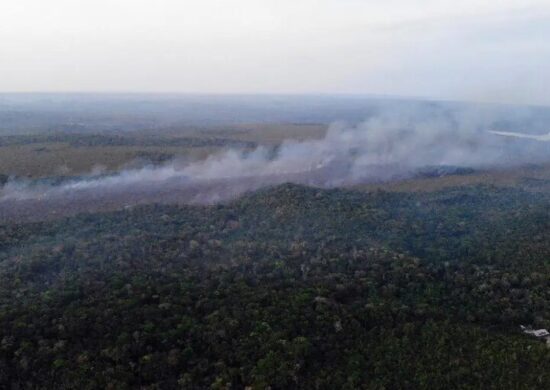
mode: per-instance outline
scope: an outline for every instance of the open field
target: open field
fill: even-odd
[[[324,124],[304,123],[253,123],[249,124],[239,124],[235,125],[230,128],[219,127],[210,129],[207,134],[215,134],[222,137],[265,145],[277,145],[286,140],[295,140],[300,141],[312,139],[319,139],[324,137],[329,126]]]
[[[0,137],[0,176],[5,181],[8,176],[31,179],[64,180],[77,179],[83,175],[110,175],[147,166],[157,167],[176,161],[183,165],[204,160],[209,156],[229,150],[250,151],[261,145],[274,150],[285,141],[317,140],[325,135],[328,126],[319,124],[272,124],[262,123],[203,127],[169,127],[157,131],[145,130],[122,133],[50,133]],[[0,202],[0,217],[11,220],[30,220],[55,219],[84,212],[108,211],[148,203],[207,204],[218,201],[229,201],[247,192],[266,186],[279,184],[287,181],[323,187],[334,187],[323,177],[339,176],[333,171],[305,167],[303,173],[249,177],[244,176],[236,180],[221,177],[202,180],[199,174],[192,183],[182,176],[158,186],[154,182],[88,191],[77,190],[67,194],[46,196],[47,187],[31,199],[5,199]],[[367,180],[365,184],[358,185],[351,181],[338,184],[360,191],[426,192],[458,187],[487,186],[520,188],[527,191],[546,191],[550,189],[550,165],[532,164],[513,168],[481,169],[426,177],[422,174],[386,180]],[[347,171],[346,165],[337,165],[333,169]]]
[[[110,171],[118,170],[131,165],[150,162],[157,163],[178,157],[193,160],[203,158],[216,151],[217,147],[190,147],[168,146],[90,146],[77,148],[64,143],[40,143],[35,144],[0,147],[0,172],[5,175],[21,176],[35,178],[62,175],[77,175],[90,173],[95,169]]]
[[[326,131],[326,125],[292,124],[246,124],[227,127],[215,126],[206,128],[188,127],[168,128],[154,131],[150,130],[119,134],[85,134],[63,133],[0,137],[0,174],[35,178],[62,175],[77,175],[86,174],[98,168],[110,172],[132,165],[137,166],[150,162],[156,164],[175,158],[196,161],[227,148],[250,149],[258,145],[275,146],[288,139],[298,140],[322,138]]]
[[[550,191],[550,164],[528,166],[477,171],[470,174],[460,175],[450,175],[441,177],[427,178],[415,178],[382,183],[364,184],[353,187],[363,191],[371,191],[380,190],[396,192],[429,192],[442,190],[448,188],[474,186],[479,185],[501,187],[514,187],[521,188],[528,191]]]

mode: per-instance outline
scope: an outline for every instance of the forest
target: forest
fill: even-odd
[[[501,388],[545,389],[550,381],[550,351],[542,341],[520,333],[520,324],[550,329],[550,195],[539,181],[513,187],[478,185],[445,188],[430,192],[390,192],[382,190],[324,189],[288,184],[263,189],[228,203],[209,206],[145,205],[112,212],[85,214],[58,220],[27,223],[3,223],[0,227],[0,381],[4,388],[33,389],[45,385],[58,389],[240,389],[314,389]]]

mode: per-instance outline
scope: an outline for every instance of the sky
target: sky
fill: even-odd
[[[201,0],[1,0],[0,5],[0,92],[170,92],[195,93],[371,94],[424,97],[442,99],[550,105],[550,0]]]

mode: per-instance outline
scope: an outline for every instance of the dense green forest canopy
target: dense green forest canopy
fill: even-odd
[[[520,333],[519,324],[550,328],[550,194],[545,191],[477,186],[446,189],[430,193],[361,192],[341,189],[325,190],[284,184],[251,194],[229,204],[204,207],[150,205],[117,212],[86,214],[58,221],[0,225],[0,382],[11,388],[167,388],[317,388],[322,389],[351,388],[509,388],[544,389],[550,382],[550,352],[543,343]]]

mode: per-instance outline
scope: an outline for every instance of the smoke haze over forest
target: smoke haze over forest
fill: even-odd
[[[212,101],[202,100],[206,118],[209,111],[211,120],[221,120],[215,115],[228,107],[249,112],[250,118],[262,111],[274,117],[289,119],[307,117],[314,120],[325,120],[327,113],[317,111],[312,107],[325,106],[335,115],[342,115],[348,121],[332,122],[324,138],[299,141],[290,138],[275,146],[260,145],[252,149],[229,148],[213,154],[202,160],[190,162],[178,159],[160,164],[124,170],[112,173],[87,175],[53,184],[22,179],[11,179],[1,191],[1,200],[20,200],[107,197],[111,194],[147,194],[154,199],[155,194],[170,192],[179,193],[194,189],[182,200],[195,203],[208,203],[232,198],[238,194],[264,186],[288,181],[326,187],[384,181],[413,177],[421,170],[440,166],[478,169],[499,168],[547,162],[550,156],[550,144],[537,139],[511,137],[510,131],[527,129],[542,132],[548,124],[548,111],[538,108],[413,101],[340,98],[309,98],[300,106],[295,98],[263,97],[264,106],[255,109],[253,97],[234,97]],[[175,108],[160,113],[154,109],[156,101],[123,100],[117,100],[127,111],[138,110],[140,106],[150,104],[150,114],[162,119],[185,120]],[[94,105],[98,111],[106,110],[101,100],[84,99],[83,106]],[[201,97],[172,99],[176,107],[188,105],[190,100],[201,101]],[[39,103],[51,110],[59,103],[55,101]],[[353,121],[362,111],[366,119],[362,121]],[[67,111],[79,113],[77,105]],[[195,113],[194,121],[201,114]],[[179,118],[170,117],[179,114]]]

